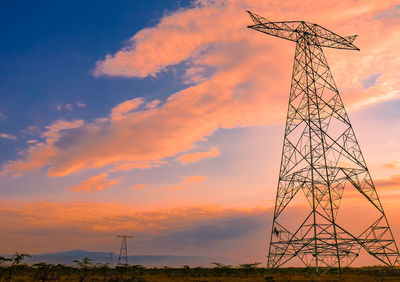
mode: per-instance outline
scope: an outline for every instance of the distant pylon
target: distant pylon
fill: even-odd
[[[128,235],[117,235],[117,238],[122,238],[122,241],[119,255],[118,262],[117,266],[122,265],[126,265],[128,264],[127,247],[127,238],[133,238],[132,236]]]
[[[392,266],[399,263],[399,252],[384,211],[344,106],[323,52],[322,47],[353,50],[359,50],[353,43],[356,35],[342,37],[316,24],[299,21],[271,22],[264,18],[249,12],[254,24],[250,28],[263,33],[296,42],[295,54],[281,163],[268,257],[268,267],[279,267],[296,257],[308,267],[315,267],[317,274],[319,266],[340,268],[349,266],[359,255],[361,248],[385,265]],[[374,214],[366,214],[365,218],[368,222],[357,235],[352,228],[359,219],[347,217],[347,221],[352,220],[351,226],[345,228],[340,221],[344,217],[337,217],[344,190],[353,190],[360,199],[370,206]],[[288,217],[286,207],[295,199],[301,199],[301,193],[305,196],[308,208],[304,217],[298,213],[295,223],[293,215]]]
[[[113,266],[113,254],[114,253],[110,252],[108,257],[106,257],[106,263],[107,263],[111,266]]]

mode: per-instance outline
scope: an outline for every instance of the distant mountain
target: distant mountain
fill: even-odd
[[[165,266],[174,267],[182,267],[184,264],[192,267],[201,266],[205,267],[213,266],[211,262],[217,262],[232,265],[236,265],[239,263],[231,259],[220,257],[192,256],[155,255],[139,255],[135,256],[128,256],[128,263],[134,265],[142,265],[146,267],[161,267]],[[23,261],[28,264],[32,264],[41,262],[45,262],[55,264],[74,265],[73,260],[79,260],[87,257],[88,258],[92,259],[94,264],[98,263],[102,264],[106,263],[110,263],[112,257],[113,265],[116,265],[118,261],[118,255],[113,253],[112,255],[108,252],[93,252],[82,250],[72,250],[63,252],[32,255],[32,258],[27,258]],[[6,255],[4,256],[8,257],[11,255]]]

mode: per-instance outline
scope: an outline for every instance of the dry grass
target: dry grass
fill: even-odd
[[[91,266],[83,268],[77,268],[58,265],[59,266],[44,264],[40,266],[32,266],[20,265],[12,269],[11,267],[0,267],[0,281],[113,281],[154,282],[162,282],[166,281],[177,282],[185,281],[192,282],[242,282],[275,281],[400,281],[400,269],[396,268],[378,267],[350,268],[345,270],[341,276],[336,273],[332,270],[322,275],[317,279],[312,269],[298,268],[267,269],[263,268],[251,268],[251,269],[239,268],[144,268],[140,266],[132,266],[113,268],[109,268],[104,266],[98,267]]]

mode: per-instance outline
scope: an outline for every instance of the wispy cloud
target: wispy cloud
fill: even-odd
[[[111,116],[112,120],[117,120],[124,119],[124,115],[125,115],[132,111],[137,109],[140,105],[144,103],[144,100],[141,98],[135,98],[124,102],[120,104],[114,108],[112,110]]]
[[[82,108],[86,107],[86,104],[83,102],[79,101],[75,103],[77,106]]]
[[[209,151],[204,152],[200,152],[184,154],[178,157],[178,160],[185,164],[199,161],[206,158],[216,157],[220,154],[218,149],[216,147],[212,147]]]
[[[158,106],[161,102],[160,100],[156,99],[146,104],[146,108],[151,109],[152,109]]]
[[[9,134],[4,133],[0,133],[0,138],[12,140],[15,140],[16,138],[16,136]]]
[[[394,175],[387,179],[379,179],[375,181],[375,184],[378,190],[394,189],[400,191],[400,175],[398,174],[396,175]]]
[[[134,242],[136,254],[150,254],[209,255],[227,256],[246,261],[258,261],[266,257],[265,248],[259,248],[268,244],[267,239],[271,230],[272,210],[268,208],[229,208],[218,206],[189,206],[182,208],[169,208],[146,210],[140,210],[128,205],[97,203],[24,202],[19,204],[2,201],[0,207],[0,219],[3,229],[0,235],[0,240],[9,242],[1,249],[6,253],[11,253],[22,249],[30,253],[39,253],[81,248],[94,250],[119,248],[115,236],[120,232],[135,233]],[[285,222],[289,228],[295,227],[295,223],[303,217],[304,207],[289,207],[285,212],[290,216]],[[392,212],[390,217],[394,233],[398,234],[400,224],[399,209],[387,206]],[[366,216],[365,210],[355,203],[350,205],[348,209],[340,210],[339,216],[344,216],[350,211],[355,211],[359,214]],[[346,217],[343,223],[350,227],[358,223],[354,219]],[[5,240],[9,238],[15,238],[17,233],[20,240]]]
[[[198,184],[196,183],[204,182],[207,178],[206,176],[202,175],[195,175],[191,176],[186,176],[183,181],[182,181],[178,184],[173,185],[161,188],[160,191],[166,192],[173,191],[181,190],[191,185]]]
[[[85,180],[81,181],[78,185],[66,188],[68,189],[66,190],[77,192],[95,192],[103,190],[107,188],[110,188],[120,182],[119,180],[106,180],[106,179],[108,175],[106,173],[94,176],[93,176]]]
[[[216,206],[190,206],[183,208],[168,208],[148,210],[140,210],[128,205],[97,203],[66,203],[44,202],[28,202],[17,204],[2,201],[0,207],[0,220],[4,229],[0,236],[2,241],[18,233],[21,240],[9,240],[9,244],[2,249],[3,253],[23,249],[31,253],[39,253],[77,248],[105,248],[115,245],[113,239],[118,232],[130,232],[135,234],[135,250],[146,254],[153,253],[165,253],[176,254],[180,251],[190,255],[198,251],[194,246],[205,248],[208,243],[207,252],[215,248],[215,243],[245,238],[264,227],[267,217],[268,210],[259,208],[228,208]],[[260,236],[264,239],[265,235],[261,229]]]
[[[114,166],[110,171],[112,172],[121,171],[128,171],[134,169],[146,169],[154,167],[158,167],[165,163],[167,163],[163,161],[157,161],[153,162],[135,162],[119,163],[115,165]]]
[[[147,185],[145,184],[136,184],[138,185],[134,185],[133,189],[136,190],[143,189],[147,187]]]
[[[40,143],[30,147],[25,152],[25,157],[7,164],[2,170],[22,173],[27,170],[49,167],[49,175],[62,176],[85,169],[133,164],[157,162],[193,149],[196,142],[203,141],[218,129],[270,124],[284,121],[289,89],[281,86],[288,85],[294,48],[293,44],[246,29],[251,22],[244,10],[251,9],[273,20],[297,19],[300,13],[305,20],[318,23],[342,35],[360,33],[356,43],[364,51],[357,52],[330,50],[328,59],[334,63],[331,67],[348,109],[354,109],[400,96],[400,82],[397,77],[400,64],[400,23],[392,19],[373,19],[379,13],[396,5],[396,1],[391,0],[365,3],[361,1],[324,1],[308,0],[299,5],[298,1],[263,1],[241,0],[207,1],[197,0],[193,6],[164,16],[156,26],[142,30],[132,37],[126,46],[116,53],[98,61],[94,74],[100,76],[148,77],[154,76],[172,66],[182,62],[190,62],[183,78],[190,83],[187,88],[172,94],[161,106],[153,101],[146,103],[143,98],[136,98],[125,101],[112,108],[109,115],[81,125],[77,128],[65,129],[51,142]],[[366,90],[362,84],[377,72],[381,74]],[[200,155],[188,155],[185,162]],[[199,68],[212,71],[202,71],[199,79]]]
[[[207,177],[202,175],[196,175],[194,176],[189,176],[185,177],[184,182],[183,180],[182,184],[187,184],[201,182],[205,181]]]
[[[389,163],[385,163],[383,166],[384,168],[389,169],[400,169],[400,160],[395,160],[397,161],[393,161]]]
[[[54,105],[54,108],[59,111],[71,111],[75,109],[76,109],[76,107],[82,108],[86,107],[86,104],[80,101],[73,103],[68,103],[62,104],[64,103],[58,103]]]

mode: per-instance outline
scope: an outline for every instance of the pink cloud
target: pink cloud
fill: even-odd
[[[113,247],[119,243],[114,236],[120,232],[132,232],[139,235],[134,239],[138,241],[143,233],[147,239],[153,235],[161,235],[197,227],[208,223],[214,225],[222,219],[241,218],[245,216],[259,216],[265,214],[268,210],[259,208],[229,208],[217,206],[189,206],[182,208],[166,208],[143,210],[136,209],[128,205],[101,203],[67,203],[45,202],[25,202],[19,203],[2,201],[0,207],[0,219],[4,231],[0,235],[0,240],[9,242],[3,246],[2,251],[10,253],[23,249],[30,253],[39,253],[81,248],[85,249],[92,248],[96,249]],[[169,243],[162,236],[158,238],[164,245]],[[143,253],[149,253],[153,250],[144,248]],[[20,240],[14,240],[17,233]]]
[[[216,253],[221,256],[225,256],[242,259],[246,261],[259,261],[265,257],[265,249],[259,247],[267,245],[266,238],[270,233],[272,214],[271,208],[229,208],[221,206],[188,206],[180,208],[164,208],[141,210],[128,205],[97,203],[22,202],[18,203],[1,201],[0,210],[0,219],[3,229],[0,235],[0,240],[8,243],[2,246],[3,252],[8,253],[23,249],[32,254],[39,253],[61,251],[79,248],[93,250],[118,248],[120,243],[114,236],[120,232],[130,232],[136,234],[134,243],[136,254],[162,253],[186,255],[208,255]],[[346,209],[339,211],[339,216],[345,216],[344,223],[351,231],[361,223],[346,215],[350,214],[359,215],[361,219],[368,218],[365,207],[352,202]],[[386,205],[386,209],[396,240],[399,234],[400,219],[398,206],[394,201],[392,205]],[[293,227],[305,212],[304,207],[288,207],[288,226]],[[196,245],[194,240],[201,231],[204,244]],[[155,243],[167,247],[161,250],[151,248]],[[365,264],[370,265],[374,263],[369,256]],[[244,249],[242,245],[249,242],[254,242]],[[239,230],[232,227],[245,223]],[[172,242],[171,238],[175,238],[179,249]],[[214,236],[221,239],[215,245]],[[231,232],[239,232],[233,237],[227,235],[235,235]],[[154,240],[146,241],[155,235]],[[248,235],[255,232],[252,237]],[[229,228],[220,228],[225,226]]]
[[[388,163],[386,163],[382,166],[386,169],[400,169],[400,161],[398,160]]]
[[[68,103],[66,104],[59,103],[54,105],[55,108],[59,111],[63,110],[72,111],[75,107],[76,106],[80,107],[84,107],[87,105],[81,102],[77,102],[73,104]]]
[[[0,138],[12,140],[15,140],[16,138],[16,136],[9,134],[4,133],[0,133]]]
[[[133,189],[136,190],[143,189],[147,187],[147,185],[145,184],[137,184],[139,185],[134,185]]]
[[[120,163],[114,166],[111,170],[111,172],[122,171],[128,171],[134,169],[145,169],[154,167],[158,167],[162,164],[167,163],[163,161],[156,161],[154,162],[146,162]]]
[[[353,109],[399,97],[400,82],[397,78],[400,64],[400,49],[399,19],[395,17],[378,17],[396,6],[396,1],[373,2],[349,1],[276,1],[227,0],[218,2],[197,0],[193,7],[175,12],[163,17],[158,25],[139,31],[122,50],[98,62],[93,74],[100,75],[135,77],[153,76],[169,67],[184,61],[190,62],[184,78],[190,85],[185,89],[173,94],[161,105],[139,107],[145,101],[142,97],[123,102],[112,109],[110,115],[76,127],[56,131],[56,135],[30,147],[26,150],[23,158],[13,161],[3,167],[3,171],[17,173],[49,166],[48,174],[54,176],[62,176],[85,169],[112,166],[123,170],[141,163],[157,162],[192,149],[197,142],[206,140],[209,135],[221,128],[233,128],[239,126],[253,126],[284,122],[287,104],[294,48],[294,44],[255,32],[245,27],[252,22],[244,10],[250,9],[273,20],[297,20],[300,14],[302,19],[320,24],[342,35],[360,34],[355,43],[362,52],[335,50],[326,51],[331,67],[348,109]],[[362,81],[376,73],[381,75],[367,89],[363,86]]]
[[[129,100],[122,103],[112,109],[112,113],[111,114],[112,120],[116,120],[123,119],[123,115],[124,115],[136,109],[144,102],[142,98],[136,98]]]
[[[204,152],[200,152],[184,154],[178,157],[178,160],[185,164],[188,163],[196,162],[206,158],[215,157],[219,156],[219,152],[217,148],[216,147],[212,147],[209,151]]]
[[[44,131],[41,135],[44,139],[44,141],[35,143],[29,147],[26,151],[21,153],[25,156],[24,160],[11,161],[4,165],[3,168],[2,173],[15,173],[19,175],[22,172],[26,171],[30,171],[38,169],[50,164],[53,158],[54,158],[61,153],[54,144],[61,139],[64,133],[69,130],[79,128],[84,124],[83,120],[67,121],[58,120],[46,127],[46,131]]]
[[[183,181],[176,185],[173,185],[161,188],[160,191],[167,192],[173,191],[182,190],[190,186],[191,185],[201,182],[204,182],[207,178],[206,176],[200,175],[195,175],[193,176],[186,176]]]
[[[167,192],[176,191],[182,190],[185,188],[181,185],[173,185],[165,187],[164,187],[159,190],[163,192]]]
[[[154,100],[146,104],[146,108],[151,109],[155,108],[156,107],[160,104],[161,101],[157,99]]]
[[[120,182],[119,180],[106,180],[107,176],[106,172],[105,174],[96,175],[89,178],[80,182],[76,186],[68,187],[67,190],[76,192],[80,192],[84,191],[89,192],[95,192],[103,190],[107,188],[110,188]]]
[[[80,101],[79,101],[75,103],[78,107],[82,107],[80,108],[86,107],[86,104]]]
[[[388,179],[380,179],[375,181],[375,186],[376,184],[377,189],[382,190],[387,190],[387,189],[391,190],[391,189],[400,191],[400,175],[397,174],[392,176]]]
[[[197,175],[195,176],[189,176],[185,177],[185,180],[181,183],[184,184],[188,184],[201,182],[206,180],[206,176],[201,175]]]

